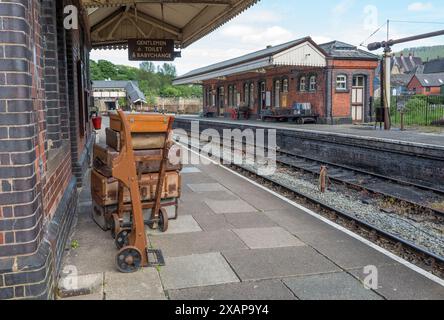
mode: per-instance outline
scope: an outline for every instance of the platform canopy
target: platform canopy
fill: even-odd
[[[206,80],[217,79],[222,79],[225,77],[254,72],[263,73],[268,69],[278,66],[293,66],[316,67],[325,67],[327,63],[326,59],[327,55],[310,37],[307,37],[272,47],[268,47],[265,49],[236,58],[218,63],[205,67],[197,69],[175,79],[173,84],[177,85],[186,84],[199,84]]]
[[[117,49],[127,48],[127,40],[136,38],[143,39],[175,39],[176,48],[184,48],[211,32],[259,1],[260,0],[82,0],[82,4],[87,13],[89,22],[92,46],[94,48]]]

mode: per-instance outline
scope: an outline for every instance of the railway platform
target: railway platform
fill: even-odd
[[[434,147],[444,150],[444,131],[441,133],[428,133],[415,130],[400,131],[399,129],[395,129],[388,131],[379,128],[372,125],[355,125],[351,124],[345,125],[330,125],[308,124],[300,125],[295,123],[268,121],[264,122],[259,120],[234,120],[227,118],[204,118],[197,116],[182,116],[177,119],[201,121],[204,122],[211,122],[233,124],[239,126],[249,126],[254,127],[287,130],[298,132],[310,132],[342,136],[356,138],[380,140],[409,145],[427,146]]]
[[[91,219],[91,203],[89,185],[85,185],[81,193],[77,223],[70,241],[71,246],[65,255],[62,269],[65,275],[59,281],[59,292],[62,297],[74,293],[83,295],[65,299],[178,299],[191,300],[230,299],[284,300],[299,299],[310,300],[327,299],[444,299],[444,282],[407,264],[345,230],[319,218],[315,214],[276,195],[232,172],[216,164],[186,166],[183,170],[182,194],[178,221],[170,221],[170,229],[163,235],[149,229],[148,236],[153,247],[162,250],[166,263],[165,267],[144,269],[134,274],[120,274],[115,269],[114,258],[117,250],[109,233],[102,232]],[[369,269],[374,277],[368,289]],[[71,290],[74,282],[77,290]]]

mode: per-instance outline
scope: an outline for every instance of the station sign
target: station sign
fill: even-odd
[[[130,61],[172,61],[177,57],[177,53],[174,50],[174,40],[170,39],[128,39],[128,52]]]

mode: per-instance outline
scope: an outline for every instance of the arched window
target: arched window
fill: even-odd
[[[317,82],[316,75],[315,77],[314,75],[310,77],[309,86],[309,91],[316,91]]]
[[[306,78],[307,77],[303,76],[300,78],[299,85],[299,91],[304,92],[306,91]]]
[[[248,106],[249,104],[250,93],[249,92],[249,85],[250,84],[246,83],[244,85],[244,102],[245,106]]]
[[[275,95],[274,93],[275,102],[274,104],[275,108],[280,108],[281,90],[281,82],[282,81],[278,80],[276,81],[275,82],[275,88],[274,86]]]
[[[250,86],[250,94],[249,103],[249,107],[252,108],[254,107],[254,88],[255,90],[254,85],[254,83],[251,83]]]
[[[282,85],[283,89],[282,87],[282,91],[285,93],[288,93],[289,89],[289,83],[288,79],[284,79]]]

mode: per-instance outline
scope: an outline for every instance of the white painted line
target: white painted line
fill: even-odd
[[[385,249],[375,244],[364,238],[320,215],[309,209],[304,207],[289,199],[265,187],[233,170],[222,165],[218,162],[212,159],[202,155],[195,151],[190,149],[181,143],[178,143],[188,150],[218,166],[243,179],[251,183],[257,187],[268,192],[273,195],[310,215],[341,231],[381,253],[410,269],[418,273],[432,281],[444,287],[444,280],[407,261]]]

